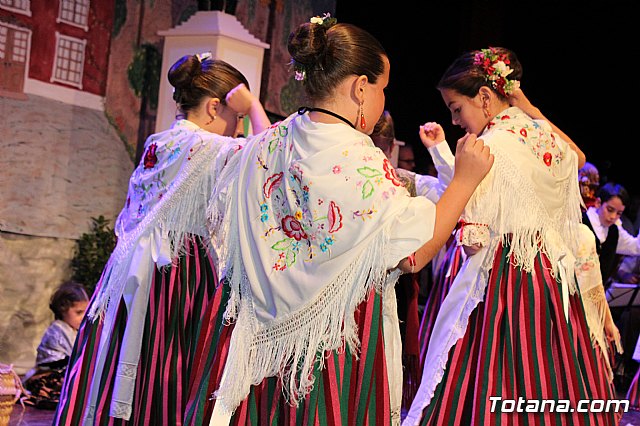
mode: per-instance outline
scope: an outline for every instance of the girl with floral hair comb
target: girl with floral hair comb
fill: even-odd
[[[465,53],[456,59],[443,74],[437,86],[455,124],[482,140],[490,147],[495,159],[492,169],[476,190],[463,212],[458,242],[468,253],[443,302],[432,330],[423,370],[422,382],[403,425],[512,424],[616,424],[614,412],[560,412],[541,404],[542,400],[565,401],[575,408],[581,399],[609,399],[614,397],[604,375],[600,374],[574,272],[581,214],[577,172],[586,159],[580,149],[532,105],[519,87],[523,69],[515,54],[506,48],[493,47]],[[511,403],[521,405],[521,410],[511,409]]]

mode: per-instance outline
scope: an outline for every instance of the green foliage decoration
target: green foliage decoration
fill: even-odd
[[[137,97],[146,97],[149,103],[149,107],[154,110],[157,109],[161,67],[162,63],[162,55],[155,45],[148,43],[144,43],[137,48],[132,61],[128,68],[127,73],[129,83],[134,92]]]
[[[82,234],[75,247],[74,256],[71,260],[71,267],[73,272],[72,279],[84,285],[89,295],[92,294],[106,264],[116,244],[116,237],[113,229],[109,225],[109,221],[101,214],[98,218],[92,217],[92,225],[89,232]]]

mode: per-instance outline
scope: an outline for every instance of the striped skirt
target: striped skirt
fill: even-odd
[[[389,385],[384,350],[382,319],[382,298],[373,291],[355,313],[361,346],[358,358],[347,348],[342,351],[330,351],[325,354],[325,365],[323,369],[314,371],[315,382],[312,390],[297,407],[290,406],[283,397],[282,384],[277,377],[266,378],[258,385],[252,386],[248,396],[235,411],[231,421],[235,425],[391,425]],[[203,328],[201,342],[198,346],[201,356],[195,368],[197,376],[193,386],[185,424],[196,425],[208,425],[215,402],[209,397],[218,387],[228,352],[232,325],[221,326],[220,311],[214,308],[209,313],[212,319],[209,329]]]
[[[217,282],[213,261],[198,237],[190,237],[185,243],[185,253],[179,259],[177,265],[156,271],[152,282],[134,393],[133,410],[129,422],[108,416],[109,408],[122,339],[127,320],[127,311],[123,300],[120,305],[111,335],[106,364],[101,377],[95,415],[95,425],[181,425],[187,405],[195,355],[203,317],[207,312],[205,308],[212,305],[221,292],[216,292]],[[88,403],[89,387],[93,378],[97,348],[103,328],[100,321],[90,322],[86,317],[80,328],[71,357],[54,423],[58,425],[83,425],[83,415]]]
[[[447,367],[430,403],[424,410],[421,425],[499,424],[554,425],[616,425],[616,416],[612,413],[552,413],[548,406],[537,412],[516,413],[519,404],[533,411],[537,400],[568,400],[572,407],[577,407],[579,399],[611,399],[610,389],[599,375],[596,355],[590,340],[580,294],[570,297],[570,323],[565,320],[561,286],[550,274],[551,266],[547,256],[538,254],[533,273],[527,273],[514,266],[507,256],[507,249],[498,247],[483,301],[478,305],[469,318],[466,334],[450,350]]]

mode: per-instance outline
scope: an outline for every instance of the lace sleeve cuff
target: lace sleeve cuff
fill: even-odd
[[[464,245],[469,246],[476,245],[485,246],[489,243],[490,237],[488,224],[466,222],[462,220],[459,222],[458,245]]]

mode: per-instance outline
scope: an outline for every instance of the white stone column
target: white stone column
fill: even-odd
[[[198,11],[189,20],[174,28],[157,33],[164,38],[164,44],[158,103],[158,110],[155,131],[157,132],[168,129],[174,120],[177,111],[175,102],[172,97],[173,88],[169,83],[167,77],[168,70],[179,58],[187,54],[196,54],[210,51],[214,57],[225,61],[232,65],[244,74],[250,85],[251,92],[259,97],[263,62],[264,50],[271,47],[253,36],[237,19],[234,15],[227,14],[221,11]]]

